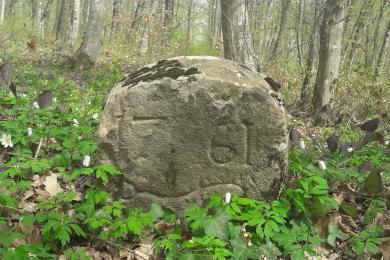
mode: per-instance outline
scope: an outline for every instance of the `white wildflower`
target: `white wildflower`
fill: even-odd
[[[351,153],[354,149],[351,147],[350,146],[347,150],[348,153]]]
[[[89,155],[85,155],[84,158],[83,162],[83,166],[88,167],[89,167],[91,158],[90,157]]]
[[[75,107],[75,111],[78,111],[80,109],[77,107]]]
[[[303,139],[302,138],[299,142],[299,145],[300,149],[305,150],[306,148],[305,143]]]
[[[385,145],[389,145],[389,141],[385,141]]]
[[[98,117],[98,114],[96,113],[95,112],[92,116],[92,117],[95,121]]]
[[[33,131],[31,127],[30,126],[27,130],[27,134],[29,138],[30,137],[33,135]]]
[[[72,122],[73,120],[73,125],[75,126],[79,126],[79,123],[77,119],[73,119]]]
[[[1,144],[6,148],[7,147],[13,147],[13,144],[11,139],[11,135],[10,134],[6,135],[8,134],[2,134],[1,138],[0,139]]]
[[[33,106],[34,109],[39,109],[40,108],[38,103],[37,102],[33,102],[32,106]]]
[[[225,194],[225,202],[226,204],[230,204],[232,195],[230,194],[232,193],[228,192]]]
[[[326,166],[325,162],[321,160],[319,160],[318,163],[321,170],[326,170],[327,167]]]
[[[251,240],[249,240],[247,246],[248,244],[248,247],[252,246],[252,244]]]

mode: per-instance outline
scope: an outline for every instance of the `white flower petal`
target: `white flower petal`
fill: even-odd
[[[92,117],[95,121],[98,117],[98,114],[96,113],[95,112],[92,116]]]
[[[33,131],[31,127],[30,126],[27,130],[27,134],[30,138],[33,134]]]
[[[230,204],[232,195],[230,194],[232,193],[228,192],[225,194],[225,202],[226,204]]]
[[[79,124],[78,120],[76,119],[71,120],[73,121],[73,125],[76,126],[80,125]]]
[[[302,140],[304,139],[300,140],[299,145],[299,147],[303,150],[307,149],[306,148],[304,140]]]
[[[325,162],[321,160],[319,160],[318,163],[321,170],[326,170],[327,168]]]
[[[0,139],[1,144],[6,148],[9,147],[13,147],[12,138],[11,140],[11,136],[10,134],[6,135],[8,134],[2,134],[2,137]]]
[[[84,157],[83,164],[84,167],[89,167],[91,158],[90,157],[89,155],[85,155]]]
[[[33,102],[32,106],[33,106],[34,109],[39,109],[40,108],[38,103],[37,102]]]

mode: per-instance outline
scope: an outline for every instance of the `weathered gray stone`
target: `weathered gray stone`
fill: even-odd
[[[186,206],[193,203],[201,204],[209,195],[215,193],[238,192],[250,197],[270,199],[277,195],[287,168],[287,138],[285,113],[279,97],[266,82],[263,75],[256,73],[237,63],[213,57],[177,57],[147,66],[128,75],[113,88],[108,98],[99,130],[99,146],[98,157],[101,163],[116,165],[124,174],[116,178],[109,188],[116,196],[133,205],[147,207],[152,201],[180,212]]]

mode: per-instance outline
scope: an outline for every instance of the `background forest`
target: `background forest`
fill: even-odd
[[[389,210],[390,160],[389,140],[390,100],[390,0],[0,0],[0,166],[0,259],[148,259],[153,252],[156,259],[307,259],[390,259],[390,217]],[[107,94],[121,76],[151,62],[182,55],[211,55],[241,62],[252,69],[269,76],[274,90],[281,92],[288,115],[290,134],[290,178],[279,199],[269,202],[244,198],[236,194],[214,195],[206,208],[190,207],[183,219],[153,203],[149,211],[128,208],[119,201],[113,201],[103,188],[109,181],[109,176],[120,174],[113,166],[96,164],[94,156],[97,146],[96,131]]]

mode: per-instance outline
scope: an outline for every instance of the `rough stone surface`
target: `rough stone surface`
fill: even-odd
[[[210,194],[232,192],[238,192],[248,197],[270,199],[277,195],[285,175],[287,166],[287,136],[285,114],[281,99],[265,80],[265,76],[252,71],[240,64],[230,61],[213,57],[178,57],[151,64],[125,76],[112,90],[108,98],[99,130],[99,139],[98,158],[101,163],[112,164],[122,171],[123,175],[114,179],[108,188],[118,198],[123,199],[130,204],[147,208],[151,202],[156,202],[165,207],[181,212],[184,207],[194,203],[201,204]]]

